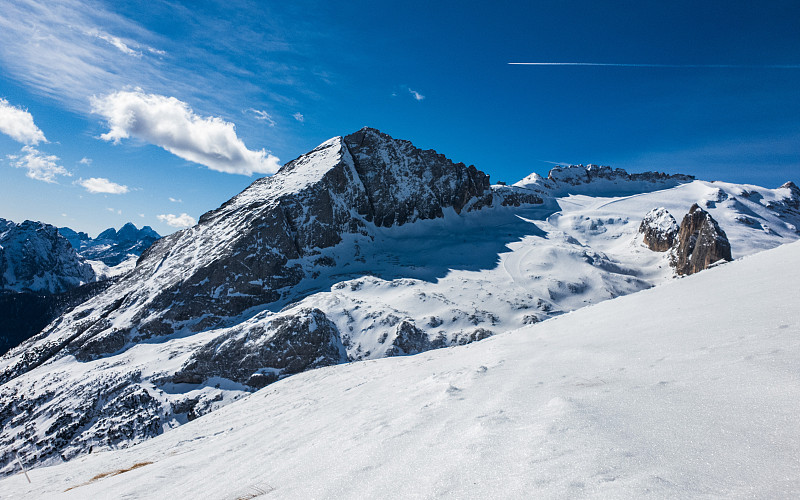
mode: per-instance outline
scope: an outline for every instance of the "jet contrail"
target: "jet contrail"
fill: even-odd
[[[600,63],[578,62],[509,62],[509,65],[553,66],[593,66],[616,67],[635,67],[658,68],[724,68],[747,69],[800,69],[800,64],[778,64],[756,65],[724,64],[660,64],[638,63]]]

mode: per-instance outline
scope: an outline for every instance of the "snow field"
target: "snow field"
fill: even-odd
[[[797,497],[800,493],[800,434],[795,423],[800,395],[800,318],[797,314],[800,246],[793,243],[654,288],[596,305],[466,346],[431,351],[415,356],[382,359],[318,369],[287,378],[219,410],[132,448],[88,455],[64,464],[30,471],[31,485],[20,474],[0,480],[3,498],[237,498],[261,493],[282,498],[427,498],[726,497]],[[153,463],[92,481],[93,477],[148,462]]]

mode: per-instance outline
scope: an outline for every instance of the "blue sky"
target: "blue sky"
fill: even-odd
[[[344,135],[368,125],[484,170],[496,181],[513,182],[534,171],[544,173],[555,163],[598,163],[635,171],[653,170],[690,173],[702,178],[775,186],[800,176],[800,5],[796,1],[738,2],[545,1],[541,2],[341,2],[155,1],[0,0],[0,217],[18,221],[34,219],[91,233],[131,221],[167,234],[216,207],[260,177],[335,135]],[[638,64],[646,66],[516,66],[508,62],[572,62]]]

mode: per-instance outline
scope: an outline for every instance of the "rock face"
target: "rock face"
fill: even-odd
[[[125,260],[134,257],[138,257],[161,236],[149,226],[145,226],[138,230],[133,223],[126,223],[118,232],[112,227],[100,233],[97,238],[91,239],[87,233],[75,231],[67,227],[59,228],[59,232],[68,239],[78,254],[86,259],[100,261],[111,267],[116,266]]]
[[[651,250],[659,252],[665,252],[671,249],[677,240],[679,227],[673,216],[663,206],[652,210],[646,214],[639,227],[639,232],[643,234],[643,241]]]
[[[694,204],[682,220],[678,234],[678,241],[675,251],[673,264],[678,274],[685,275],[692,274],[707,268],[712,264],[721,260],[732,261],[731,247],[726,235],[709,213]]]
[[[211,377],[223,377],[254,388],[261,388],[285,376],[314,368],[347,362],[347,356],[337,328],[319,309],[302,309],[295,314],[278,316],[265,322],[249,322],[218,337],[194,353],[172,380],[177,383],[200,383]]]
[[[81,260],[66,238],[60,235],[54,226],[40,222],[28,221],[18,224],[0,218],[0,289],[17,292],[62,293],[95,280],[95,275],[90,265]]]

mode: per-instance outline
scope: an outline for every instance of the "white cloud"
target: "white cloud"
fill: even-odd
[[[172,227],[181,228],[185,228],[190,227],[196,224],[196,222],[194,218],[185,213],[180,214],[182,215],[177,216],[173,214],[161,214],[156,217],[161,221]]]
[[[169,201],[175,203],[182,203],[182,199],[177,199],[172,197],[168,197]]]
[[[89,193],[123,194],[129,192],[129,187],[115,183],[106,178],[90,178],[88,179],[81,179],[76,183],[78,184],[86,189]]]
[[[301,123],[303,123],[305,118],[304,119],[304,115],[298,112],[292,115],[295,120]]]
[[[56,183],[56,176],[72,176],[64,167],[57,164],[60,159],[56,156],[43,153],[31,146],[22,146],[21,155],[8,155],[8,158],[12,161],[12,165],[18,168],[23,168],[27,169],[26,175],[30,178],[50,183]]]
[[[122,139],[133,137],[158,146],[182,158],[221,172],[248,175],[255,173],[272,174],[280,168],[278,158],[264,150],[254,151],[248,150],[241,139],[236,134],[234,124],[217,117],[201,117],[194,113],[188,104],[173,97],[144,93],[140,88],[133,91],[120,91],[100,98],[92,97],[92,111],[106,118],[110,130],[100,138],[117,143]]]
[[[28,145],[36,145],[40,142],[47,142],[43,133],[35,124],[32,115],[26,110],[13,106],[5,99],[0,98],[0,132],[7,135],[16,141]]]
[[[249,108],[246,112],[249,112],[253,114],[257,120],[262,121],[268,123],[270,127],[275,127],[276,123],[270,114],[265,111],[261,110],[257,110],[253,108]]]
[[[418,101],[425,99],[425,96],[416,91],[409,88],[408,89],[409,93]]]
[[[89,158],[85,157],[79,161],[80,164],[87,165],[87,166],[92,164],[93,160]]]
[[[95,31],[90,31],[86,34],[105,41],[116,48],[121,52],[134,57],[141,57],[142,53],[129,47],[121,38],[106,33]]]

